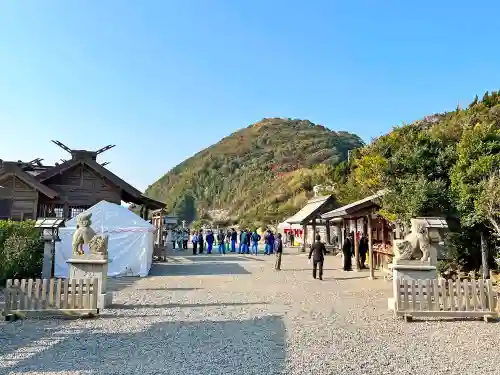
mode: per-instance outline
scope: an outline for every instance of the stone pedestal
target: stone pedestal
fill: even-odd
[[[83,279],[87,278],[91,279],[96,278],[99,280],[99,284],[98,309],[102,309],[112,304],[112,293],[107,291],[108,259],[101,257],[83,256],[81,257],[76,257],[66,260],[70,267],[69,278],[72,279]]]
[[[407,279],[411,284],[411,280],[437,279],[437,271],[436,266],[418,261],[404,261],[402,260],[389,265],[389,267],[392,271],[393,293],[393,297],[388,299],[388,306],[389,310],[394,310],[397,296],[399,293],[399,288],[401,279]]]

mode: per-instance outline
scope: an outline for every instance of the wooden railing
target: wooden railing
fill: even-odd
[[[94,279],[42,279],[33,280],[31,279],[13,280],[9,279],[6,284],[4,314],[7,320],[10,317],[24,317],[28,315],[39,315],[43,313],[57,312],[67,315],[93,315],[98,314],[97,302],[99,293],[99,282],[97,278]]]
[[[496,294],[493,290],[491,280],[446,280],[442,279],[418,280],[411,280],[401,279],[399,283],[398,293],[395,297],[396,307],[395,312],[396,316],[403,316],[407,320],[414,316],[429,317],[482,317],[486,320],[497,317],[497,298]]]

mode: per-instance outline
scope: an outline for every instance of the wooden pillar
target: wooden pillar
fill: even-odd
[[[163,235],[164,228],[163,221],[164,221],[163,216],[163,209],[160,210],[160,211],[158,227],[159,229],[159,244],[160,246],[164,246]]]
[[[372,218],[370,213],[368,216],[367,214],[367,227],[368,235],[369,255],[369,263],[370,279],[374,280],[374,263],[373,248],[372,227]]]
[[[331,245],[331,240],[330,225],[330,221],[328,220],[326,220],[326,240],[327,244]]]
[[[307,233],[307,224],[304,224],[303,227],[303,239],[302,252],[305,252],[306,250]]]
[[[357,239],[358,225],[358,221],[357,217],[354,221],[355,225],[354,236],[353,240],[354,242],[355,262],[355,267],[356,271],[359,271],[360,269],[359,265],[360,261],[359,254],[359,244]]]
[[[312,222],[312,233],[313,231],[312,235],[311,244],[315,242],[316,234],[317,234],[316,229],[316,219],[314,218]]]
[[[340,248],[342,248],[343,242],[344,241],[343,234],[343,221],[342,221],[337,224],[337,237],[338,241],[337,246]]]
[[[67,220],[70,218],[69,206],[67,202],[65,202],[63,206],[63,217],[66,221]]]

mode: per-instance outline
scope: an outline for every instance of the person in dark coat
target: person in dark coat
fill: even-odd
[[[281,233],[278,233],[273,245],[274,247],[274,252],[276,253],[276,257],[275,270],[279,271],[280,269],[281,271],[281,265],[283,249],[283,245]]]
[[[248,241],[249,243],[249,234],[248,234],[246,229],[245,229],[241,231],[240,238],[240,244],[238,254],[248,254],[249,252]]]
[[[198,236],[198,240],[199,254],[202,254],[204,249],[204,242],[203,231],[201,230],[199,230]]]
[[[364,269],[366,268],[365,264],[366,260],[366,256],[369,249],[369,245],[367,235],[363,234],[360,239],[359,244],[359,258],[360,256],[359,267],[360,269]]]
[[[324,256],[326,253],[326,249],[325,245],[321,241],[320,235],[316,235],[315,242],[311,246],[308,258],[313,260],[313,278],[316,279],[317,271],[319,267],[319,280],[323,280],[323,274]]]
[[[351,271],[352,269],[352,241],[351,236],[347,237],[346,237],[342,247],[344,265],[343,267],[344,271]]]
[[[217,236],[218,250],[219,254],[225,254],[225,235],[222,229],[221,229],[218,234]]]
[[[272,255],[274,250],[274,244],[276,237],[275,237],[273,232],[270,229],[269,233],[269,237],[268,238],[270,246],[269,248],[270,250],[270,255]]]
[[[237,237],[238,237],[237,233],[233,227],[231,230],[231,252],[236,252],[236,247]]]
[[[212,231],[210,230],[209,230],[206,236],[207,248],[207,254],[212,254],[213,244],[215,241],[215,237]]]

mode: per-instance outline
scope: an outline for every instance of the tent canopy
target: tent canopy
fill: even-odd
[[[91,221],[92,221],[91,227],[97,232],[109,232],[118,229],[129,229],[133,228],[140,229],[144,231],[155,231],[155,227],[131,211],[127,208],[123,206],[108,202],[103,200],[90,208],[83,212],[85,214],[92,213]],[[75,217],[65,223],[65,227],[74,230],[77,224],[77,217]]]
[[[123,206],[105,201],[101,201],[84,212],[85,214],[92,213],[92,222],[91,227],[98,233],[104,233],[109,236],[108,251],[109,256],[108,271],[108,277],[131,276],[147,276],[151,267],[155,227]],[[55,265],[55,276],[64,278],[69,276],[69,267],[66,261],[72,256],[72,236],[76,229],[76,217],[66,222],[66,227],[60,229],[61,242],[56,242]]]

